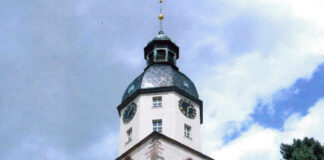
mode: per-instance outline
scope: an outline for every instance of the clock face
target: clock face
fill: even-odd
[[[180,99],[179,102],[179,108],[182,113],[187,117],[193,119],[196,117],[196,110],[190,101],[189,101],[185,99]]]
[[[135,103],[130,103],[132,104],[128,105],[124,111],[123,115],[123,119],[124,123],[127,123],[131,121],[135,115],[137,107]]]

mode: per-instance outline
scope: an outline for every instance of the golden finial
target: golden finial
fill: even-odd
[[[160,6],[160,15],[159,13],[158,18],[160,21],[160,29],[159,33],[163,34],[163,29],[162,20],[164,19],[164,15],[162,13],[163,0],[159,0]]]
[[[160,19],[158,20],[163,20],[164,19],[164,15],[163,14],[159,14],[158,18]]]

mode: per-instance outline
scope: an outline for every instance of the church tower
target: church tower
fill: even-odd
[[[203,103],[199,98],[195,85],[186,75],[180,72],[176,64],[179,57],[179,48],[162,30],[162,24],[163,16],[161,13],[159,17],[161,24],[160,32],[147,45],[144,49],[144,58],[147,65],[143,73],[138,76],[126,89],[122,98],[121,104],[117,107],[120,119],[120,125],[119,134],[120,132],[119,156],[116,160],[211,160],[213,159],[201,153],[201,149],[200,126],[203,122]],[[162,0],[160,2],[162,6]]]

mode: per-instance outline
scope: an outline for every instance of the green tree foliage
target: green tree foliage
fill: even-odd
[[[280,151],[280,152],[285,160],[324,160],[324,146],[321,145],[318,141],[313,139],[314,138],[308,138],[306,137],[302,140],[298,139],[294,139],[292,145],[286,144],[281,144]]]

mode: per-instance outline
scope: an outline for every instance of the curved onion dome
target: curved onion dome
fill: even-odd
[[[170,65],[166,64],[154,64],[150,66],[140,75],[129,85],[124,93],[122,100],[123,101],[130,97],[132,94],[141,89],[151,89],[156,88],[171,87],[175,87],[194,97],[198,99],[198,94],[195,86],[193,82],[186,76],[175,68]]]

